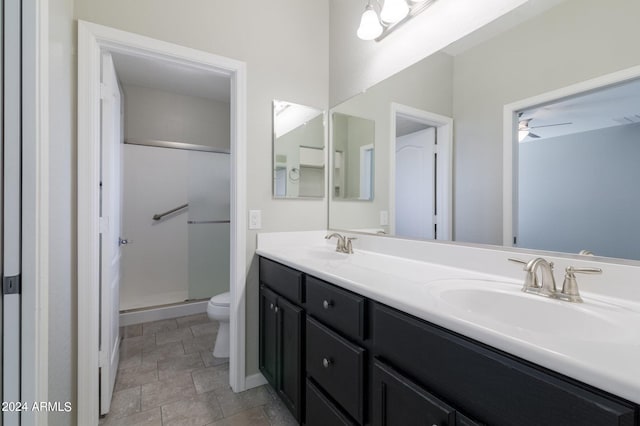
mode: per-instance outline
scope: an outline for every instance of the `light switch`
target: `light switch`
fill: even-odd
[[[389,219],[388,218],[388,211],[380,211],[380,226],[387,226],[388,224]]]
[[[261,229],[261,210],[250,210],[249,213],[249,229]]]

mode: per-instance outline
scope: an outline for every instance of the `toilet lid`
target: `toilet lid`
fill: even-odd
[[[209,304],[213,305],[222,306],[229,306],[230,304],[230,292],[226,292],[215,296],[210,299]]]

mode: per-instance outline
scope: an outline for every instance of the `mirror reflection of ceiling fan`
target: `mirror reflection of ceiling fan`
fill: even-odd
[[[523,141],[527,137],[536,139],[541,137],[531,131],[532,129],[550,127],[569,125],[573,123],[571,122],[558,123],[552,124],[535,126],[531,126],[531,122],[535,119],[534,118],[522,119],[523,111],[518,114],[519,121],[518,130],[518,138],[519,142]]]

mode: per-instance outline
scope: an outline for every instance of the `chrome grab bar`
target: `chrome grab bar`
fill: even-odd
[[[215,220],[197,221],[190,220],[186,223],[191,224],[206,224],[225,223],[230,223],[230,220]]]
[[[156,214],[153,216],[153,220],[157,221],[168,215],[188,207],[190,205],[187,203],[165,212],[160,214]]]

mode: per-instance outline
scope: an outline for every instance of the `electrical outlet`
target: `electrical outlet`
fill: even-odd
[[[389,219],[388,218],[388,211],[380,211],[380,226],[387,226],[388,224]]]
[[[249,213],[249,229],[261,229],[261,210],[250,210]]]

